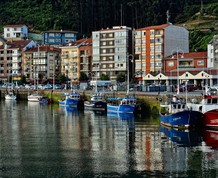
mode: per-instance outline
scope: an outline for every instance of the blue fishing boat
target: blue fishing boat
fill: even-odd
[[[59,105],[62,106],[73,107],[77,108],[81,110],[84,109],[84,103],[81,99],[80,97],[80,93],[76,92],[71,92],[73,93],[66,93],[64,94],[65,98],[66,99],[60,100],[59,101]]]
[[[107,110],[108,112],[125,113],[134,113],[137,105],[137,98],[130,96],[126,96],[128,97],[120,98],[107,98]]]
[[[201,112],[197,111],[190,110],[186,107],[186,103],[181,101],[175,96],[174,95],[172,101],[170,101],[160,105],[160,110],[161,108],[160,115],[160,120],[161,124],[171,127],[182,128],[188,128],[197,127],[201,127],[202,123],[203,114]]]

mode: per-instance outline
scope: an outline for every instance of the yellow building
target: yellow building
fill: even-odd
[[[74,82],[78,82],[79,81],[80,73],[79,62],[79,58],[78,56],[79,50],[78,46],[74,46],[68,45],[69,46],[64,46],[60,47],[61,51],[61,73],[66,75],[70,80],[70,81]]]

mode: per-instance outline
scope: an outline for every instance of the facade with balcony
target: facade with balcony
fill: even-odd
[[[8,81],[10,77],[13,77],[13,81],[17,81],[21,79],[21,75],[23,75],[23,62],[22,58],[24,51],[25,51],[29,48],[36,45],[32,40],[16,40],[18,41],[7,42],[0,46],[0,79],[3,81]]]
[[[163,60],[163,72],[169,72],[173,70],[177,70],[178,67],[179,69],[180,70],[198,69],[200,68],[201,69],[207,68],[207,52],[192,52],[188,53],[178,53],[178,57],[177,54],[174,54],[167,57]]]
[[[76,41],[77,37],[77,32],[73,31],[57,30],[52,30],[48,31],[45,31],[43,34],[43,44],[54,45],[65,45],[69,43],[69,42],[73,42]]]
[[[24,74],[25,75],[27,80],[37,82],[35,81],[42,82],[47,81],[52,83],[55,79],[56,76],[60,74],[61,68],[60,69],[61,64],[60,57],[60,49],[58,48],[51,47],[47,45],[43,45],[45,46],[37,46],[29,49],[24,52],[23,60]]]
[[[26,25],[22,24],[18,25],[7,25],[3,27],[4,29],[4,38],[8,40],[16,40],[27,39],[28,37],[28,27]]]
[[[79,50],[77,45],[73,46],[70,43],[69,45],[60,47],[61,51],[61,73],[66,75],[70,82],[77,82],[79,81],[80,73],[79,56]]]
[[[208,55],[208,59],[207,64],[208,62],[208,68],[218,68],[218,35],[215,35],[211,41],[209,42],[207,50],[208,54],[206,55]]]
[[[132,54],[132,29],[128,27],[124,26],[116,26],[111,29],[108,28],[97,31],[92,32],[92,43],[93,47],[92,52],[93,56],[92,65],[92,70],[96,77],[97,78],[99,79],[102,74],[108,75],[110,78],[110,80],[115,81],[116,79],[117,74],[122,73],[126,75],[127,70],[131,69],[132,68],[128,66],[128,54]]]
[[[183,27],[175,26],[171,24],[162,24],[164,25],[152,26],[146,27],[138,29],[135,30],[135,70],[136,78],[138,78],[138,80],[141,80],[143,76],[151,72],[161,72],[163,69],[163,59],[167,56],[171,55],[176,48],[180,49],[184,52],[189,52],[189,34],[188,30]]]

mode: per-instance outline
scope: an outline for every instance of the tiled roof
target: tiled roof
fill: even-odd
[[[27,50],[27,52],[36,52],[40,51],[47,52],[60,52],[61,50],[59,48],[51,47],[47,45],[43,45],[45,46],[40,46],[38,50],[38,47],[33,47]]]
[[[83,43],[88,46],[88,45],[92,45],[92,38],[83,38],[81,39],[80,39],[74,42],[73,41],[69,42],[70,43],[64,46],[76,46],[83,45]]]
[[[147,30],[158,29],[162,29],[169,26],[171,24],[161,24],[163,25],[150,26],[137,29],[135,30]]]
[[[6,43],[9,45],[11,45],[11,48],[23,48],[31,42],[33,40],[15,40],[17,41],[11,41],[13,42],[10,41]]]
[[[7,27],[11,28],[18,27],[27,26],[24,24],[14,24],[12,25],[5,25],[4,28],[9,28]]]
[[[207,52],[192,52],[188,53],[184,53],[183,55],[183,58],[207,58]],[[166,57],[166,59],[172,59],[172,56],[174,56],[175,60],[177,55],[176,52],[174,54]],[[179,54],[180,58],[182,54],[180,51]]]
[[[48,31],[44,31],[44,33],[77,33],[79,32],[67,30],[50,30]]]

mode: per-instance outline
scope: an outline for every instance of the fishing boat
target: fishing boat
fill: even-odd
[[[108,112],[125,113],[134,113],[136,109],[137,103],[137,98],[136,98],[132,96],[127,96],[123,98],[107,98],[107,110]]]
[[[31,93],[33,94],[29,94],[28,97],[28,101],[33,102],[39,102],[39,101],[43,96],[37,93]]]
[[[213,94],[206,90],[205,94],[202,97],[201,101],[199,102],[198,103],[196,99],[192,99],[192,101],[193,102],[187,103],[187,105],[190,110],[202,112],[203,114],[203,126],[208,127],[215,128],[213,129],[218,129],[218,96],[217,94]]]
[[[84,103],[82,99],[81,101],[80,94],[80,93],[73,91],[75,92],[70,93],[66,93],[64,94],[65,98],[63,100],[59,100],[59,104],[60,106],[73,107],[80,109],[78,110],[83,110],[84,108]]]
[[[181,101],[174,95],[172,99],[172,101],[169,101],[163,104],[160,104],[160,123],[163,125],[171,127],[180,128],[186,128],[201,127],[202,123],[202,119],[203,115],[200,111],[196,111],[188,109],[186,105],[186,102]]]
[[[92,96],[90,100],[91,101],[85,101],[84,104],[85,109],[95,110],[102,111],[107,111],[107,103],[104,97],[104,94],[99,92],[95,92]]]
[[[5,100],[16,100],[17,97],[16,96],[14,92],[12,91],[8,91],[6,95],[5,96]]]
[[[39,99],[39,103],[42,104],[51,104],[52,102],[53,101],[49,98],[44,96],[43,97]]]

